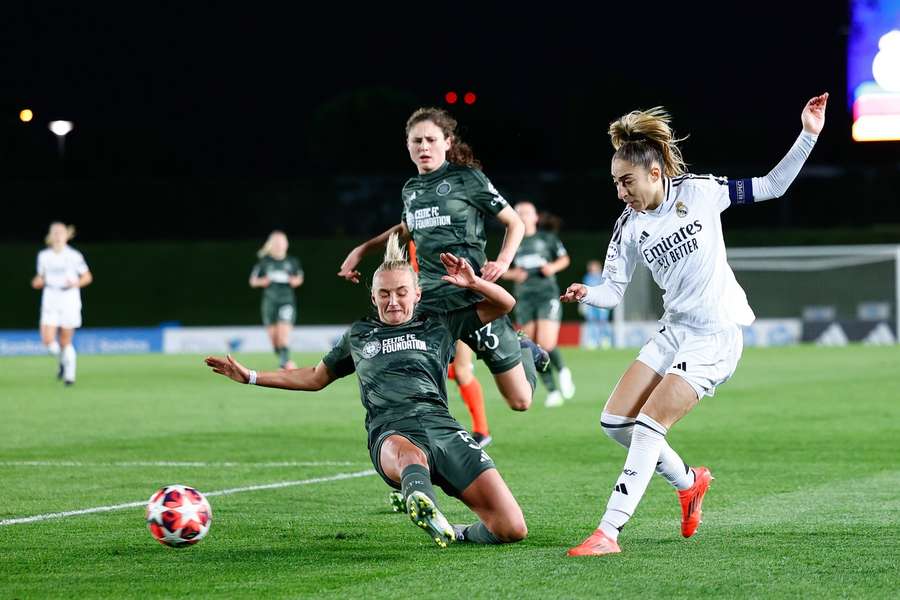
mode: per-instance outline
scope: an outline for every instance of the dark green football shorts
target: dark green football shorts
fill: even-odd
[[[275,302],[270,300],[264,299],[261,306],[261,312],[263,324],[267,326],[282,322],[296,324],[296,302]]]
[[[518,336],[509,317],[505,315],[466,335],[461,338],[488,367],[492,374],[498,374],[509,370],[521,362],[522,353]]]
[[[406,438],[418,447],[426,454],[432,482],[440,487],[449,495],[457,497],[484,471],[496,467],[492,460],[460,423],[447,414],[426,414],[404,418],[382,425],[369,432],[369,447],[371,459],[376,470],[385,482],[393,488],[400,489],[400,484],[389,479],[384,473],[380,465],[380,451],[385,440],[392,435],[399,435]]]

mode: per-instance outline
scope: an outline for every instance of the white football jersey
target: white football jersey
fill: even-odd
[[[44,291],[45,298],[50,294],[60,294],[65,293],[80,296],[80,290],[77,285],[73,286],[72,282],[77,282],[80,276],[89,270],[82,254],[78,251],[67,245],[58,253],[49,248],[45,249],[38,254],[37,263],[37,274],[43,278],[45,284]]]
[[[654,210],[640,212],[627,208],[618,219],[606,258],[603,276],[622,285],[629,282],[638,263],[644,264],[651,272],[654,280],[663,291],[664,315],[660,320],[664,323],[680,324],[706,331],[715,331],[730,323],[747,326],[756,318],[727,261],[720,215],[731,203],[744,201],[744,180],[731,181],[707,175],[686,175],[664,179],[664,201]]]

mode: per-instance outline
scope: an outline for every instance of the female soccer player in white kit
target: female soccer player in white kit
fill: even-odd
[[[59,222],[55,222],[50,225],[45,241],[48,247],[39,253],[37,259],[37,273],[31,284],[33,288],[42,290],[40,329],[42,341],[52,355],[59,357],[59,367],[58,378],[63,379],[67,386],[74,384],[76,376],[76,354],[72,341],[75,329],[82,326],[80,289],[92,283],[92,276],[81,253],[68,245],[68,241],[74,237],[75,227]],[[57,342],[57,330],[60,336]]]
[[[785,157],[767,176],[733,180],[688,174],[669,124],[669,117],[661,108],[631,112],[611,124],[609,132],[615,149],[611,171],[619,197],[627,206],[615,225],[600,285],[590,287],[574,282],[559,299],[564,302],[578,302],[610,309],[619,303],[638,263],[644,263],[663,292],[664,313],[658,333],[645,345],[615,387],[604,408],[600,422],[605,433],[629,451],[623,469],[619,474],[598,529],[583,542],[567,552],[571,556],[619,553],[618,534],[634,512],[655,470],[677,490],[682,509],[682,536],[691,537],[700,523],[702,501],[712,477],[707,467],[689,468],[666,442],[667,431],[699,402],[732,376],[742,352],[742,326],[750,325],[755,317],[727,262],[720,213],[733,204],[749,204],[782,196],[801,169],[823,127],[828,93],[810,99],[801,113],[802,132]]]

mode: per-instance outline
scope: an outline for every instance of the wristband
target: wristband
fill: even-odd
[[[254,370],[250,370],[249,373],[249,378],[247,383],[250,385],[256,385],[257,379],[257,372]]]

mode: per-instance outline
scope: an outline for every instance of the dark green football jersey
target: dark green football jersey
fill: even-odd
[[[523,239],[518,249],[512,265],[524,269],[528,274],[528,278],[515,286],[515,294],[517,298],[525,296],[532,297],[555,297],[559,295],[559,289],[555,274],[548,277],[541,273],[540,268],[544,265],[567,255],[567,251],[555,234],[545,231],[537,231],[536,233]]]
[[[264,290],[264,300],[278,304],[288,304],[294,301],[294,290],[289,283],[289,277],[303,275],[303,271],[299,260],[292,256],[288,256],[281,260],[277,260],[268,255],[261,258],[259,262],[253,267],[252,276],[257,277],[268,277],[272,283]]]
[[[357,372],[362,403],[367,411],[366,426],[368,430],[398,419],[423,414],[449,414],[446,386],[447,367],[453,352],[456,340],[466,331],[473,331],[483,325],[474,306],[440,313],[417,310],[412,320],[404,324],[392,326],[372,317],[354,322],[335,346],[322,360],[332,375],[342,377]]]
[[[404,205],[402,218],[409,230],[415,243],[422,291],[422,305],[435,310],[451,310],[477,302],[479,297],[468,290],[456,287],[441,280],[446,271],[439,258],[440,252],[450,252],[459,257],[466,258],[478,274],[486,259],[485,215],[495,215],[509,205],[481,171],[447,161],[438,170],[411,178],[401,191]]]

